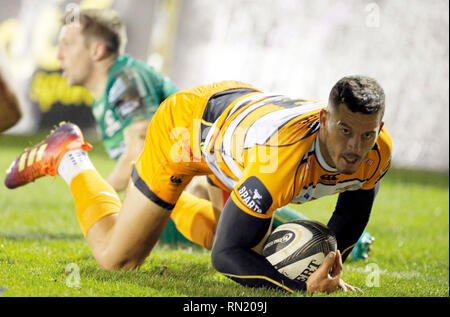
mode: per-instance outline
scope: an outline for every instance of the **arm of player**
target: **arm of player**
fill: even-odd
[[[328,227],[333,231],[336,236],[338,247],[342,254],[343,262],[347,257],[363,232],[369,220],[371,211],[379,184],[375,189],[367,190],[347,191],[340,194],[338,198],[337,204],[334,212],[328,223]]]
[[[129,183],[132,169],[132,164],[138,157],[144,145],[147,130],[149,122],[148,120],[144,121],[140,121],[132,124],[124,130],[125,151],[120,157],[115,166],[113,171],[109,176],[107,180],[116,191],[120,191],[125,190]]]
[[[298,290],[305,291],[307,287],[305,283],[294,281],[281,274],[261,255],[252,250],[262,239],[270,226],[270,219],[266,219],[254,217],[246,213],[235,204],[232,199],[228,199],[220,218],[217,229],[211,256],[213,266],[216,270],[244,286],[275,288],[290,292]]]
[[[324,261],[317,271],[312,274],[306,283],[290,279],[277,271],[266,258],[252,250],[261,240],[267,231],[271,223],[270,219],[259,218],[249,215],[237,206],[232,199],[228,199],[220,218],[217,229],[214,244],[212,250],[212,264],[215,269],[243,286],[273,288],[291,292],[297,291],[320,292],[331,292],[341,288],[340,276],[342,269],[342,264],[339,253],[332,253]]]
[[[20,109],[18,100],[16,96],[9,86],[1,73],[0,74],[0,132],[4,131],[10,128],[16,124],[20,119],[22,115]]]

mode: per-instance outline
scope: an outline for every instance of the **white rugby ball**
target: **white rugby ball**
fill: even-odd
[[[295,220],[283,224],[279,226],[270,234],[263,247],[262,254],[278,271],[291,279],[305,282],[308,278],[322,263],[327,254],[331,251],[336,251],[337,247],[337,242],[335,236],[328,227],[319,222],[311,220]]]

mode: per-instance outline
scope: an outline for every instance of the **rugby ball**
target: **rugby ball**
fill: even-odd
[[[335,236],[328,227],[319,222],[311,220],[295,220],[283,224],[279,226],[270,234],[263,247],[262,254],[278,271],[291,279],[305,282],[308,278],[322,263],[327,254],[331,251],[336,251],[337,247],[337,242]]]

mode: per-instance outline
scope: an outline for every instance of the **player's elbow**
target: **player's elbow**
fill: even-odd
[[[228,269],[226,264],[227,262],[227,258],[228,258],[226,250],[221,249],[215,246],[213,246],[211,253],[211,262],[214,269],[219,272],[228,272]]]

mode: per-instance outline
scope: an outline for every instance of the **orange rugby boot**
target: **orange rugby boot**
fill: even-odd
[[[83,135],[79,127],[75,124],[62,122],[59,126],[55,128],[45,140],[34,146],[27,149],[13,161],[6,173],[5,182],[6,187],[11,189],[22,186],[39,178],[45,176],[56,176],[59,164],[65,153],[72,150],[81,149],[88,151],[92,149],[92,145],[84,141]]]

